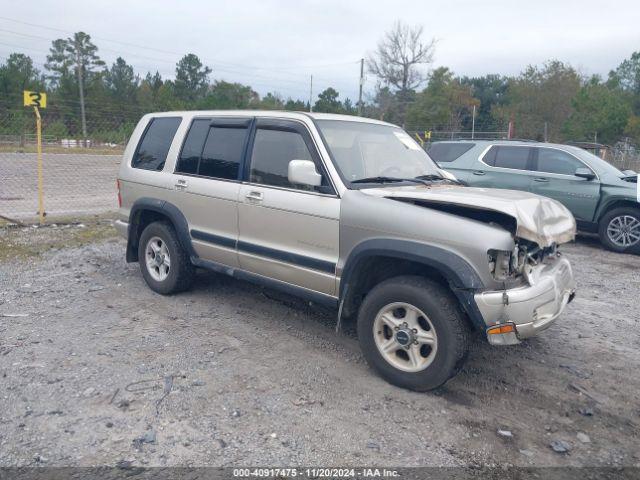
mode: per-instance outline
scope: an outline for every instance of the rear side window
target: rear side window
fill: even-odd
[[[198,171],[198,175],[216,178],[231,179],[238,179],[239,166],[242,159],[247,132],[247,128],[225,128],[211,127],[201,157]]]
[[[502,168],[506,168],[520,170],[527,170],[529,161],[530,151],[530,147],[504,146],[492,146],[482,160],[489,165]]]
[[[176,166],[176,173],[195,174],[213,178],[238,180],[239,166],[242,161],[248,133],[247,123],[234,122],[238,125],[220,126],[212,125],[212,119],[195,119],[192,124],[186,138]]]
[[[434,143],[428,150],[429,156],[435,161],[439,163],[446,163],[454,161],[476,145],[473,143]]]
[[[537,148],[537,166],[536,170],[542,172],[569,175],[574,175],[578,168],[585,168],[584,164],[569,154],[560,150],[547,148]]]
[[[209,130],[210,119],[199,119],[193,121],[188,133],[177,163],[176,172],[192,174],[197,174],[198,170],[198,166],[206,138]]]
[[[168,152],[178,127],[182,118],[173,117],[153,118],[145,131],[132,160],[132,167],[141,169],[158,171],[162,170],[165,164]]]
[[[255,137],[250,169],[250,181],[256,183],[303,190],[313,190],[314,187],[291,184],[288,179],[288,165],[291,160],[313,160],[302,135],[294,131],[265,129],[258,128]]]

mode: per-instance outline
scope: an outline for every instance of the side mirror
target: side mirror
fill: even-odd
[[[290,183],[314,186],[321,186],[322,176],[316,172],[315,164],[309,160],[290,160],[288,167],[288,179]]]
[[[577,168],[574,174],[575,176],[589,180],[596,178],[596,175],[588,168],[585,167],[581,168]]]

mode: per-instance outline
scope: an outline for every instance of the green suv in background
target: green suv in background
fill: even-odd
[[[556,144],[519,141],[446,141],[433,143],[428,149],[429,155],[444,169],[449,171],[470,186],[522,190],[552,198],[564,204],[574,214],[579,230],[598,234],[603,245],[612,251],[628,253],[640,253],[640,193],[637,174],[630,171],[622,172],[602,159],[578,147]]]

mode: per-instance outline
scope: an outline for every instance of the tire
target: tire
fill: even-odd
[[[419,276],[401,276],[384,281],[373,288],[365,298],[359,310],[357,326],[359,340],[363,354],[369,365],[391,384],[415,391],[427,391],[441,386],[458,373],[467,356],[470,334],[469,328],[454,296],[440,284]],[[401,326],[393,335],[388,320],[395,324],[398,320]],[[406,335],[410,336],[410,345],[408,350],[400,344],[400,340],[407,342]],[[390,353],[384,354],[382,350],[384,345],[390,345]],[[393,339],[398,345],[388,344]],[[409,327],[402,326],[406,319]],[[431,336],[431,344],[425,341]],[[418,318],[416,327],[415,313]]]
[[[598,233],[602,244],[608,249],[620,253],[640,253],[640,209],[629,207],[620,207],[612,210],[606,213],[600,220]],[[614,232],[620,232],[625,226],[629,228],[628,232],[616,238]]]
[[[169,222],[160,221],[151,223],[144,229],[140,238],[138,249],[138,255],[141,272],[148,286],[154,291],[163,295],[168,295],[189,289],[194,281],[195,269],[187,253],[181,245],[174,228]],[[160,249],[161,255],[153,255],[153,258],[148,258],[148,250]],[[156,257],[160,263],[155,269],[151,264]]]

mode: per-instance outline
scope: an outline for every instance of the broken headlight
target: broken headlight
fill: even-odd
[[[488,251],[488,257],[489,267],[493,277],[499,281],[503,281],[520,273],[525,262],[526,258],[525,252],[520,250],[518,246],[516,245],[513,251],[493,250]]]

